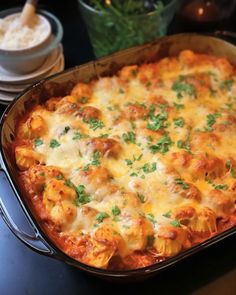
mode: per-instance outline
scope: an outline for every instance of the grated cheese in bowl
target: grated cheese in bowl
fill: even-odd
[[[1,19],[0,20],[0,48],[10,50],[16,50],[29,48],[37,45],[44,41],[49,35],[51,31],[49,22],[44,17],[40,15],[36,15],[33,21],[31,26],[23,26],[20,21],[20,13],[16,13],[18,14],[13,14]]]

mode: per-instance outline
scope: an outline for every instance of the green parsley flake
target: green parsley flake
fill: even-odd
[[[131,143],[135,144],[136,142],[136,136],[134,132],[130,131],[126,133],[124,133],[123,132],[122,137],[124,141],[124,142],[128,144]]]
[[[60,146],[61,145],[56,139],[52,139],[50,142],[50,148],[56,148]]]
[[[159,139],[156,144],[157,145],[153,145],[149,146],[150,149],[152,153],[156,153],[161,152],[159,153],[163,154],[167,153],[170,149],[170,148],[173,144],[172,140],[171,139],[168,135],[165,135]]]
[[[192,154],[190,142],[190,134],[188,134],[186,141],[180,140],[177,141],[177,146],[179,149],[183,149],[185,150],[190,154]]]
[[[157,131],[161,129],[167,128],[167,112],[165,111],[166,107],[164,106],[162,106],[162,114],[159,114],[155,115],[155,108],[152,104],[150,107],[149,113],[150,121],[152,121],[147,124],[147,129],[149,129],[153,131]]]
[[[184,109],[184,104],[179,104],[174,102],[173,104],[177,111],[178,110]]]
[[[167,218],[171,218],[171,215],[172,213],[170,209],[169,211],[163,214],[163,216]]]
[[[104,219],[109,217],[109,215],[105,212],[101,212],[96,215],[96,219],[99,223],[103,222]]]
[[[229,79],[224,81],[220,84],[220,89],[222,90],[231,91],[232,87],[234,83],[234,80],[233,79]]]
[[[231,160],[227,160],[226,164],[226,168],[229,170],[231,177],[236,178],[236,172],[234,166],[233,168],[233,164]]]
[[[152,213],[148,213],[146,216],[148,220],[154,224],[158,223],[157,222],[155,219],[153,214]]]
[[[85,134],[81,134],[80,132],[75,132],[73,138],[71,139],[75,140],[79,140],[84,138],[88,138],[89,136]]]
[[[91,165],[98,166],[100,166],[101,162],[100,164],[100,156],[101,156],[99,151],[94,151],[96,152],[93,152],[92,156]]]
[[[126,164],[129,166],[130,166],[134,163],[129,159],[125,159]]]
[[[155,162],[151,164],[150,163],[146,163],[142,168],[143,172],[146,173],[151,173],[155,171],[156,171],[156,163]]]
[[[189,184],[188,184],[185,182],[183,182],[185,181],[180,178],[176,178],[178,179],[175,179],[176,184],[180,185],[184,190],[185,188],[185,190],[189,188]]]
[[[81,204],[86,204],[90,202],[91,201],[90,196],[90,195],[85,192],[85,186],[83,185],[75,186],[73,182],[69,179],[67,179],[64,184],[71,188],[75,190],[76,194],[76,199],[74,201],[75,205],[78,206]]]
[[[207,117],[207,127],[205,127],[205,130],[208,131],[213,131],[213,130],[212,126],[216,123],[216,119],[222,116],[221,115],[220,113],[215,113],[213,114],[208,114]]]
[[[98,119],[92,118],[88,120],[84,120],[85,123],[89,124],[89,128],[93,130],[94,131],[96,131],[98,129],[102,129],[104,127],[104,123],[100,120]]]
[[[183,127],[185,123],[184,118],[180,117],[179,118],[175,118],[174,120],[174,124],[175,128],[180,127],[182,128]]]
[[[67,134],[70,129],[70,126],[65,126],[63,131],[62,131],[61,135],[63,135]]]
[[[43,145],[44,141],[43,143],[43,140],[38,138],[39,139],[35,139],[34,143],[35,147],[37,147]]]
[[[174,82],[172,86],[172,90],[175,91],[178,99],[182,99],[185,95],[193,96],[191,97],[197,98],[197,93],[196,89],[194,85],[186,82],[184,76],[179,76],[178,80]]]
[[[227,190],[228,189],[228,185],[224,184],[217,184],[219,185],[213,184],[213,187],[217,190]]]
[[[145,196],[143,194],[137,193],[137,196],[141,203],[145,203]]]
[[[169,223],[175,227],[181,227],[181,225],[179,221],[178,220],[174,220]]]
[[[112,212],[113,216],[117,216],[120,215],[121,211],[117,205],[113,206],[115,207],[112,207]]]

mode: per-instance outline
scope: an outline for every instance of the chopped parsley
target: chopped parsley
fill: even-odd
[[[155,108],[152,104],[150,107],[149,113],[150,121],[152,121],[147,124],[147,129],[149,129],[153,131],[157,131],[159,130],[167,127],[167,112],[165,111],[165,107],[162,107],[162,113],[160,114],[155,115]]]
[[[163,154],[167,153],[170,149],[170,148],[173,144],[172,140],[171,139],[168,135],[165,135],[159,139],[155,145],[153,145],[149,146],[150,149],[152,153],[154,153],[161,152],[159,153]]]
[[[42,141],[44,140],[37,138],[39,139],[35,139],[34,143],[35,147],[41,146],[44,142]]]
[[[212,183],[214,182],[210,179],[206,177],[205,180],[210,184],[217,190],[227,190],[228,189],[228,185],[226,184],[218,184]]]
[[[169,223],[175,227],[180,227],[181,225],[179,221],[178,220],[174,220]]]
[[[100,156],[101,156],[99,151],[94,151],[92,155],[91,165],[98,166],[101,164],[100,161]]]
[[[130,122],[132,129],[136,129],[136,124],[132,121]]]
[[[154,224],[156,224],[157,223],[155,219],[153,214],[152,213],[148,213],[146,216],[148,220]]]
[[[151,164],[150,163],[146,163],[142,168],[143,172],[146,173],[151,173],[155,171],[156,171],[156,163],[155,162]]]
[[[134,132],[130,131],[126,133],[124,133],[123,132],[122,137],[124,141],[124,142],[128,144],[131,143],[135,144],[136,142],[136,136]]]
[[[208,114],[207,117],[207,127],[205,127],[205,130],[208,131],[213,131],[213,130],[212,126],[216,123],[216,119],[222,116],[221,115],[220,113],[215,113],[213,114]]]
[[[145,203],[145,196],[143,194],[137,193],[137,196],[141,203]]]
[[[84,122],[88,124],[90,129],[93,129],[91,130],[96,131],[98,129],[102,129],[104,127],[104,123],[100,120],[98,119],[92,118],[88,120],[84,120]]]
[[[174,120],[174,124],[175,128],[179,127],[183,127],[185,123],[184,118],[180,117],[179,118],[175,118]]]
[[[129,159],[125,159],[126,164],[129,166],[130,166],[134,163]]]
[[[71,188],[75,190],[76,194],[76,198],[74,202],[76,206],[79,206],[81,204],[85,204],[91,202],[90,195],[85,192],[85,187],[84,185],[80,185],[76,186],[69,178],[68,180],[66,180],[64,184]]]
[[[183,76],[179,76],[178,80],[174,82],[172,86],[172,90],[175,91],[178,99],[182,99],[185,95],[193,96],[191,97],[197,98],[197,93],[196,89],[194,85],[189,83],[185,81],[185,77]]]
[[[71,139],[75,140],[79,140],[84,138],[88,138],[89,136],[85,134],[81,134],[80,132],[75,132],[73,138]]]
[[[184,142],[183,140],[178,140],[177,142],[177,146],[179,149],[183,149],[185,150],[190,154],[192,154],[190,143],[190,134],[188,134],[187,138]]]
[[[56,148],[60,146],[61,145],[56,139],[52,139],[50,142],[50,148]]]
[[[99,138],[108,138],[109,136],[109,134],[107,134],[103,133],[99,135]]]
[[[233,164],[231,160],[227,160],[226,163],[226,168],[229,170],[231,177],[236,178],[236,172],[233,166]]]
[[[171,218],[171,215],[172,213],[170,209],[169,211],[163,214],[163,216],[167,218]]]
[[[189,188],[189,184],[188,184],[185,182],[183,182],[185,181],[180,178],[176,178],[178,179],[175,179],[176,184],[180,185],[184,190],[185,188],[185,190]]]
[[[231,91],[232,87],[234,83],[234,80],[233,79],[229,79],[224,81],[220,84],[220,89],[222,90]]]
[[[178,110],[184,109],[184,104],[179,104],[174,102],[174,104],[173,104],[177,111]]]
[[[96,219],[99,223],[103,222],[104,219],[109,217],[109,215],[105,212],[101,212],[96,215]]]
[[[121,211],[119,207],[116,205],[113,207],[112,208],[112,214],[113,216],[117,216],[120,215]]]
[[[85,187],[84,185],[80,185],[76,187],[75,188],[77,195],[77,197],[75,201],[76,205],[89,203],[91,201],[90,196],[90,195],[85,192]]]
[[[65,126],[63,131],[62,131],[61,135],[63,135],[67,134],[70,129],[70,126]]]
[[[124,94],[126,92],[121,88],[120,87],[119,92],[120,94]]]
[[[217,184],[219,185],[213,184],[214,188],[217,190],[227,190],[228,189],[228,185],[224,184]]]

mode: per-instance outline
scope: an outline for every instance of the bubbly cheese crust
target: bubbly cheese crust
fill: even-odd
[[[127,66],[111,77],[102,77],[87,84],[80,81],[67,96],[49,98],[45,104],[36,106],[17,123],[17,136],[14,146],[16,162],[20,171],[20,178],[24,190],[40,222],[48,234],[65,253],[82,262],[99,268],[118,269],[127,269],[140,268],[174,255],[236,224],[235,208],[236,196],[236,80],[235,69],[226,59],[202,54],[197,54],[185,49],[176,57],[163,59],[155,63]]]

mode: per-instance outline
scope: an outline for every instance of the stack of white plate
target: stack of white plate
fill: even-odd
[[[33,72],[24,75],[12,73],[5,70],[0,66],[0,104],[8,104],[22,91],[29,86],[33,84],[37,81],[41,79],[49,76],[64,70],[64,61],[63,48],[61,44],[49,54],[42,66]]]

